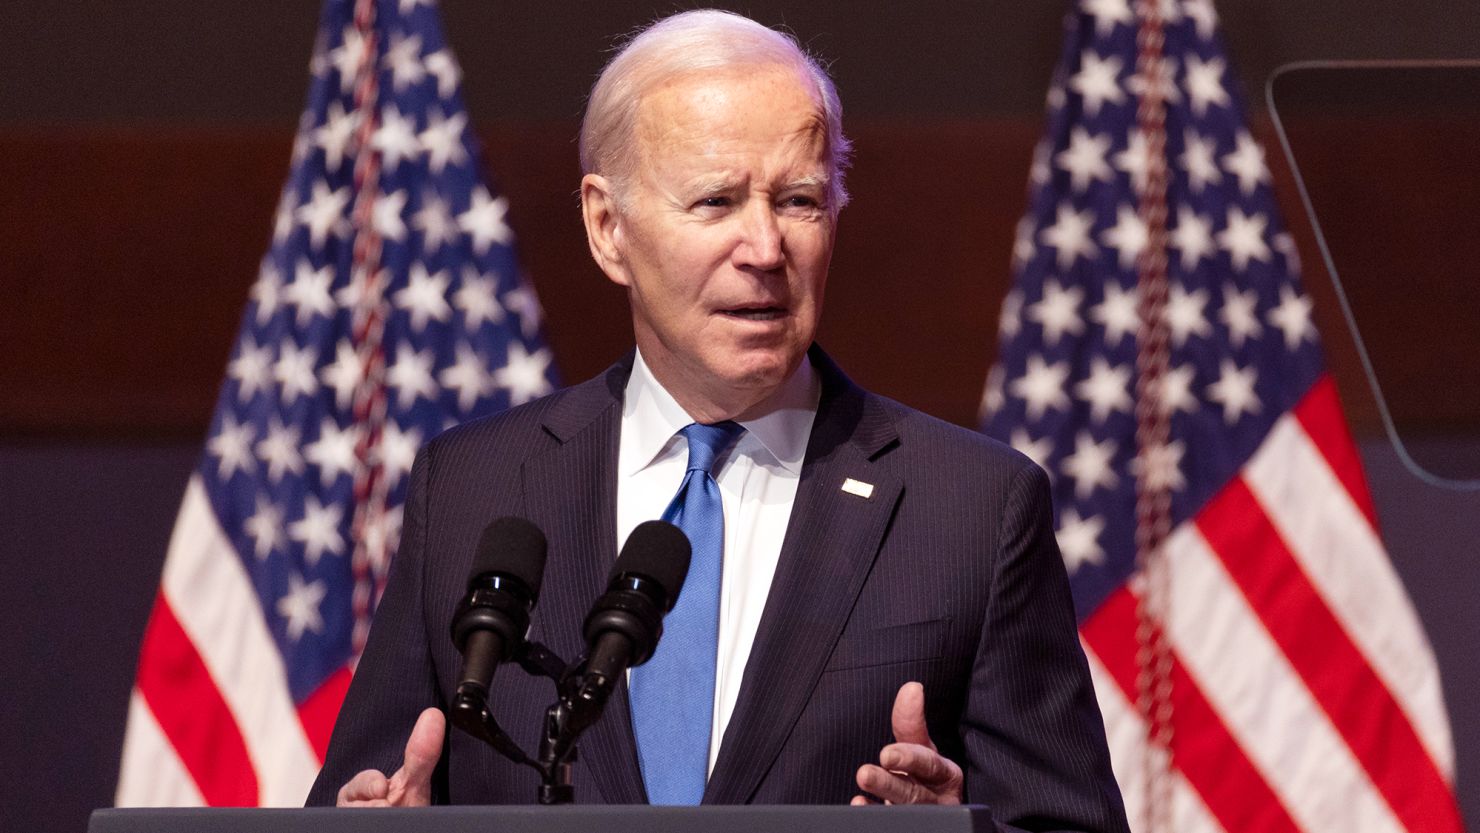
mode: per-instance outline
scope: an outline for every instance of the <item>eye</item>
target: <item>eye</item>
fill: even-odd
[[[730,198],[723,196],[711,196],[701,199],[696,203],[696,207],[703,208],[723,208],[729,206],[731,202]]]

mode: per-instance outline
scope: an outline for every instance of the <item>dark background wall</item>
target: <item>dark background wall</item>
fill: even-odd
[[[8,678],[0,731],[0,777],[11,797],[0,803],[0,829],[80,831],[90,808],[110,803],[134,658],[178,500],[201,440],[254,268],[264,249],[302,99],[318,8],[316,2],[8,2],[0,40],[0,565],[0,664]],[[1060,46],[1062,2],[915,2],[723,3],[769,24],[784,24],[833,64],[858,152],[834,267],[822,340],[861,383],[955,422],[971,424],[995,342],[995,322],[1045,88]],[[631,339],[621,297],[588,261],[575,208],[575,131],[584,95],[615,35],[683,4],[625,1],[579,4],[446,0],[445,21],[466,74],[464,91],[494,174],[511,200],[522,256],[548,312],[548,334],[567,380],[602,369]],[[1472,714],[1480,673],[1471,640],[1480,627],[1479,585],[1480,499],[1422,485],[1382,438],[1373,399],[1274,143],[1269,155],[1303,253],[1331,363],[1364,449],[1387,540],[1430,633],[1441,663],[1458,746],[1462,800],[1472,824],[1480,824],[1480,719]],[[1280,63],[1314,58],[1480,58],[1480,6],[1467,0],[1305,0],[1299,3],[1231,0],[1219,4],[1234,60],[1261,110],[1263,82]],[[1480,380],[1454,363],[1425,360],[1441,346],[1462,361],[1475,341],[1466,334],[1373,326],[1362,334],[1409,363],[1387,394],[1432,458],[1475,463],[1480,442]],[[1424,250],[1425,293],[1401,292],[1415,253],[1381,239],[1414,240],[1422,231],[1413,206],[1381,219],[1375,245],[1370,207],[1345,197],[1317,207],[1339,253],[1353,245],[1377,309],[1417,323],[1438,297],[1473,298],[1476,258],[1459,243]],[[1402,147],[1433,133],[1382,110],[1354,122],[1315,116],[1302,124],[1302,166],[1336,192],[1356,179],[1347,152]],[[1414,194],[1419,155],[1388,154],[1373,187]],[[1454,383],[1403,382],[1437,365]],[[1256,131],[1269,141],[1267,122],[1256,111]]]

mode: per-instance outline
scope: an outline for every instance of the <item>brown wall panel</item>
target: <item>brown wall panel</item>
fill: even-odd
[[[272,131],[86,131],[77,129],[0,133],[0,212],[12,220],[0,226],[0,431],[12,435],[195,437],[204,431],[257,263],[268,242],[272,213],[287,166],[290,138]],[[857,154],[850,180],[853,202],[843,213],[821,339],[861,383],[954,422],[973,424],[983,377],[995,349],[995,320],[1007,283],[1012,230],[1023,208],[1026,170],[1039,127],[1037,119],[854,123]],[[485,128],[486,158],[509,199],[523,261],[547,311],[547,333],[567,381],[596,373],[631,343],[623,295],[591,264],[579,219],[573,121]],[[1478,256],[1474,239],[1412,251],[1382,241],[1415,239],[1427,231],[1420,211],[1388,210],[1374,235],[1370,207],[1337,189],[1335,207],[1322,213],[1328,231],[1381,273],[1420,269],[1428,276],[1452,276],[1457,297],[1474,297],[1474,283],[1464,281]],[[1269,159],[1306,267],[1330,361],[1359,434],[1377,429],[1376,411],[1282,157],[1271,142]],[[1364,331],[1374,352],[1395,357],[1396,371],[1418,381],[1388,391],[1399,413],[1451,429],[1473,427],[1480,389],[1455,392],[1444,384],[1444,371],[1461,357],[1440,361],[1409,343],[1397,326]],[[1444,134],[1411,125],[1304,125],[1307,175],[1341,182],[1337,148],[1439,142]],[[1418,322],[1430,298],[1396,281],[1358,288],[1392,310],[1393,321]],[[1378,186],[1401,195],[1415,173],[1397,167],[1380,169]],[[1457,180],[1452,194],[1414,194],[1413,200],[1459,198],[1470,180]]]

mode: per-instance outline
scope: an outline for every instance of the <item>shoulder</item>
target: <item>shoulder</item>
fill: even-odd
[[[1028,457],[1010,446],[980,432],[945,421],[881,395],[865,392],[865,403],[886,415],[898,433],[897,452],[917,463],[924,459],[935,461],[952,470],[968,467],[985,469],[1008,476],[1029,479],[1046,478],[1041,469]]]
[[[619,363],[603,373],[586,381],[491,415],[466,422],[448,429],[427,443],[421,453],[429,467],[444,468],[450,463],[477,461],[513,461],[560,443],[588,427],[613,409],[620,409],[622,385],[631,366]]]

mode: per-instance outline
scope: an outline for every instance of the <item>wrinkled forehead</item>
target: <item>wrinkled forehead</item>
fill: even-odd
[[[827,125],[824,103],[814,79],[785,64],[756,64],[683,72],[660,80],[639,97],[635,113],[634,138],[639,157],[649,159],[680,146],[693,151],[735,139],[755,140],[768,137],[778,143],[815,145],[819,153],[825,152]]]

